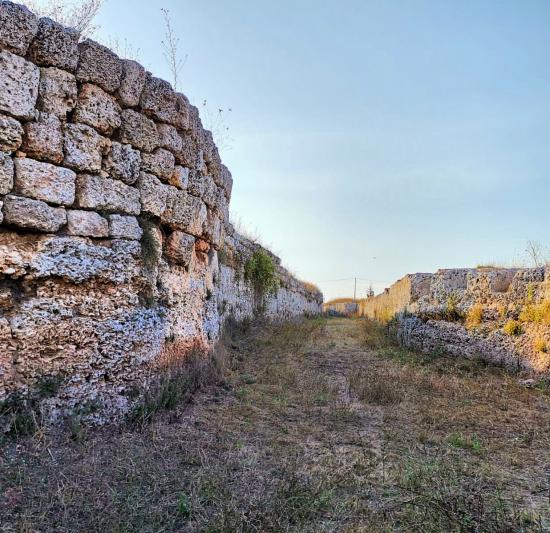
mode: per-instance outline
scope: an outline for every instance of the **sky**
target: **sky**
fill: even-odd
[[[118,42],[138,54],[140,61],[159,78],[171,79],[162,51],[163,27],[161,7],[169,9],[184,61],[181,89],[199,108],[205,99],[211,112],[231,108],[226,120],[232,142],[221,153],[235,180],[230,213],[283,258],[283,264],[301,278],[318,284],[327,298],[353,295],[353,278],[358,276],[358,296],[363,296],[370,282],[377,293],[407,273],[435,271],[439,268],[470,267],[489,262],[510,263],[521,258],[528,239],[549,247],[550,209],[550,2],[494,0],[385,0],[277,0],[162,0],[158,3],[141,0],[107,0],[98,18],[97,40]]]

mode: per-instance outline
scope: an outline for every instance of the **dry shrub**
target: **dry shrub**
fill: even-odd
[[[315,284],[311,282],[305,281],[302,282],[306,290],[313,292],[321,292],[320,288]]]
[[[353,392],[360,400],[370,404],[384,406],[395,405],[400,403],[403,398],[404,386],[401,376],[396,373],[383,372],[377,373],[364,370],[352,372],[349,379],[350,392]]]
[[[481,325],[483,319],[484,309],[482,305],[476,302],[469,310],[466,316],[465,325],[467,329],[474,329]]]
[[[548,345],[545,339],[541,337],[538,337],[534,342],[534,348],[537,352],[546,353],[548,352]]]
[[[506,322],[506,323],[503,327],[503,332],[510,336],[518,336],[522,334],[523,330],[522,326],[520,322],[515,320],[510,320]]]
[[[547,325],[550,325],[550,301],[545,301],[538,304],[529,304],[524,307],[521,312],[519,317],[520,321],[524,322],[528,322]]]

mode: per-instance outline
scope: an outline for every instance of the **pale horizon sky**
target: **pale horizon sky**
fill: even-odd
[[[407,273],[454,267],[470,267],[485,261],[511,262],[520,257],[529,238],[548,247],[550,184],[550,68],[550,2],[544,1],[323,1],[168,0],[159,2],[108,0],[100,13],[97,39],[108,43],[113,36],[139,50],[139,60],[157,76],[171,79],[162,52],[163,26],[160,7],[170,10],[185,60],[181,89],[196,106],[207,100],[211,109],[232,107],[228,120],[233,145],[221,155],[235,177],[231,212],[260,236],[298,277],[319,284],[327,298],[352,295],[353,281],[327,282],[359,276],[362,297],[371,279],[376,293]]]

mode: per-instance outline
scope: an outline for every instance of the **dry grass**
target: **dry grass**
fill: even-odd
[[[475,360],[419,355],[392,345],[384,334],[387,330],[357,319],[310,319],[292,324],[235,328],[226,339],[227,353],[224,376],[190,397],[191,404],[158,410],[147,424],[89,432],[79,443],[62,436],[23,440],[6,446],[0,458],[0,513],[6,531],[347,531],[466,532],[543,531],[549,528],[548,450],[550,446],[550,396],[548,390],[520,387],[515,378]]]
[[[475,303],[468,311],[465,320],[465,327],[468,329],[474,329],[480,326],[483,320],[484,310],[483,306],[479,303]]]

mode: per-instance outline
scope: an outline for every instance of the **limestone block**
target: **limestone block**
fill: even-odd
[[[54,115],[43,113],[39,113],[36,122],[30,122],[25,125],[25,139],[22,150],[29,156],[35,159],[43,160],[58,164],[62,162],[64,157],[63,148],[63,128],[60,119]]]
[[[10,193],[13,187],[14,177],[14,166],[13,159],[11,158],[9,153],[0,152],[0,195],[4,195]]]
[[[37,108],[41,111],[55,115],[64,121],[68,112],[72,111],[76,105],[77,97],[77,84],[75,76],[58,68],[53,67],[51,68],[41,68]]]
[[[220,183],[218,183],[224,190],[227,200],[230,200],[232,192],[233,182],[232,176],[230,171],[226,166],[222,164],[221,166]]]
[[[158,120],[183,129],[188,128],[188,110],[189,104],[185,96],[174,91],[168,82],[159,78],[150,77],[146,79],[140,102],[143,112],[147,115]]]
[[[189,180],[187,189],[189,193],[200,198],[201,198],[205,195],[207,185],[205,177],[199,172],[195,170],[189,172]]]
[[[156,216],[160,216],[165,212],[167,197],[173,187],[167,185],[163,185],[156,176],[143,172],[141,172],[138,182],[138,186],[140,193],[141,202],[143,211]]]
[[[18,121],[10,117],[4,115],[0,115],[0,150],[5,151],[14,151],[18,150],[22,143],[22,137],[24,132],[22,127]]]
[[[121,84],[117,94],[120,102],[125,107],[134,107],[139,104],[146,78],[146,71],[140,64],[135,61],[129,60],[123,60],[122,65],[122,73]]]
[[[68,235],[95,237],[100,238],[109,236],[109,225],[107,220],[99,214],[92,211],[74,210],[67,210],[67,231]]]
[[[32,63],[22,58],[7,51],[0,51],[0,112],[5,112],[17,118],[26,119],[32,119],[38,95],[38,87],[40,75],[40,70]]]
[[[183,145],[182,139],[175,127],[168,124],[157,124],[157,128],[159,140],[159,145],[173,153],[176,157],[181,153]]]
[[[67,219],[65,209],[52,207],[42,201],[9,195],[4,198],[3,214],[4,212],[4,224],[9,224],[24,228],[46,232],[56,232],[65,224]]]
[[[143,231],[140,226],[136,217],[130,216],[125,216],[113,214],[109,219],[109,233],[112,238],[122,238],[136,240],[140,240],[143,234]]]
[[[103,162],[103,169],[113,177],[117,178],[130,185],[136,182],[140,174],[141,162],[141,155],[139,151],[133,149],[131,145],[112,142],[111,149],[108,155]]]
[[[223,225],[220,219],[214,211],[208,209],[207,214],[207,218],[203,226],[203,235],[216,249],[222,244],[223,240]]]
[[[207,216],[207,210],[205,204],[198,198],[178,189],[171,187],[166,202],[166,209],[161,217],[161,222],[176,230],[181,230],[196,236],[202,236],[202,228]]]
[[[165,246],[165,255],[173,262],[184,266],[188,266],[192,257],[195,244],[195,237],[180,231],[173,231],[167,239]]]
[[[84,84],[80,91],[77,104],[74,115],[74,121],[82,123],[93,127],[101,133],[108,136],[121,125],[121,109],[115,98],[93,84]]]
[[[154,122],[142,114],[130,109],[127,109],[122,112],[122,122],[120,130],[120,141],[124,143],[129,143],[135,148],[148,152],[153,151],[159,144],[158,137],[158,133]]]
[[[64,165],[81,171],[98,172],[101,170],[103,155],[107,154],[110,147],[110,141],[104,137],[100,136],[94,129],[86,125],[80,124],[67,124],[65,131],[64,145],[65,153]]]
[[[169,184],[174,186],[180,189],[187,189],[189,181],[189,169],[185,167],[180,166],[176,166],[173,172],[168,181]]]
[[[77,201],[78,207],[89,208],[135,215],[139,214],[141,209],[139,194],[138,190],[123,183],[121,181],[92,175],[79,175],[76,181]]]
[[[203,128],[198,107],[190,105],[188,113],[189,113],[189,121],[187,129],[188,129],[191,136],[197,141],[200,139]]]
[[[37,31],[38,25],[38,18],[24,6],[7,1],[0,1],[0,49],[4,49],[21,55],[25,55],[32,40]]]
[[[48,18],[40,18],[38,25],[38,30],[29,50],[29,58],[37,65],[58,67],[66,70],[73,71],[76,69],[79,55],[78,50],[79,33],[75,29],[67,28],[56,22]]]
[[[61,167],[27,158],[19,158],[14,161],[15,167],[15,192],[34,199],[62,205],[73,205],[75,197],[75,186],[76,174],[71,170]]]
[[[107,48],[92,40],[88,39],[79,44],[80,57],[76,73],[77,80],[85,82],[90,82],[98,85],[106,91],[111,93],[120,87],[122,75],[122,62],[118,56]]]
[[[144,153],[142,157],[142,170],[149,173],[153,174],[158,177],[163,181],[168,181],[174,172],[175,166],[175,159],[173,153],[161,148],[157,148],[153,153]]]
[[[203,195],[203,199],[207,206],[213,208],[217,207],[218,193],[218,189],[211,176],[204,176],[205,191]]]
[[[0,225],[3,221],[4,217],[2,209],[3,209],[4,202],[2,201],[0,201]]]

